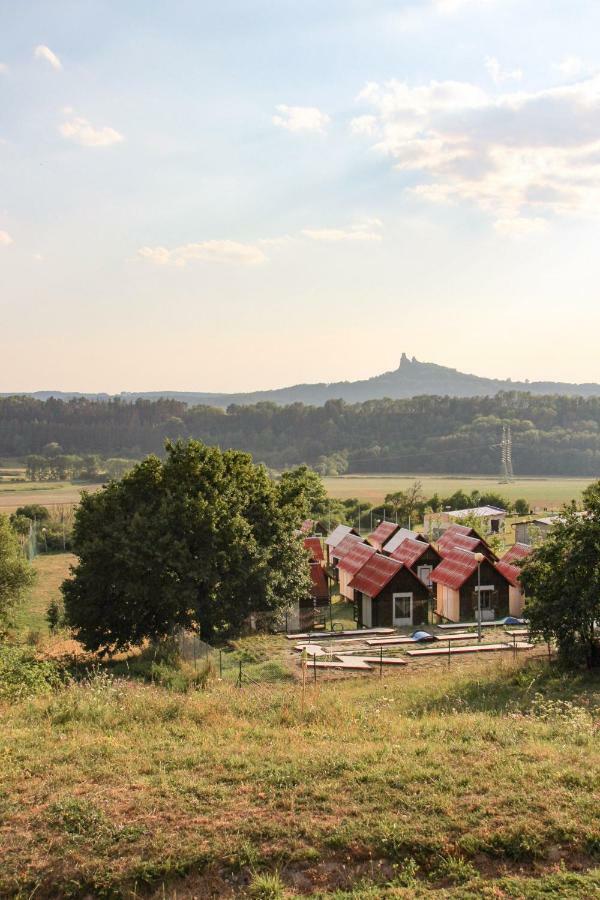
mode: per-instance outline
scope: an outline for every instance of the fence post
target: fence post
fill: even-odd
[[[383,668],[383,648],[381,645],[380,650],[380,679],[382,678]]]
[[[242,681],[242,661],[240,658],[239,663],[238,688],[239,686],[241,689]]]
[[[223,651],[219,650],[219,668],[220,678],[222,679],[223,674],[222,657],[222,652]]]
[[[450,654],[451,642],[449,638],[448,643],[448,666],[450,666],[450,664],[451,652]]]
[[[313,653],[313,665],[314,681],[316,684],[317,678],[316,655],[316,654],[317,653]]]

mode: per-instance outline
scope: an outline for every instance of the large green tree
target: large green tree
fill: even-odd
[[[26,589],[33,583],[34,573],[23,553],[16,533],[5,516],[0,515],[0,634],[2,634],[10,623],[13,611],[21,600]]]
[[[307,595],[309,588],[308,568],[300,540],[294,534],[306,509],[296,493],[291,500],[260,466],[254,465],[249,455],[238,451],[223,451],[194,441],[167,444],[165,461],[151,455],[118,482],[112,482],[96,494],[84,494],[76,517],[73,546],[79,559],[63,589],[67,620],[87,648],[107,652],[167,636],[176,626],[198,628],[204,640],[239,633],[248,614],[274,612]]]
[[[536,548],[523,564],[520,578],[526,598],[524,615],[528,618],[532,632],[541,635],[547,642],[555,640],[560,660],[567,665],[577,665],[584,662],[589,666],[600,664],[600,637],[595,626],[600,620],[600,481],[590,486],[584,493],[584,511],[579,513],[574,506],[565,509],[546,540]]]

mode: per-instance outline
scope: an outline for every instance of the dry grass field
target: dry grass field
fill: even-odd
[[[400,475],[350,475],[338,477],[324,477],[324,483],[330,497],[343,499],[353,496],[366,503],[375,504],[382,502],[386,494],[405,489],[417,480],[421,482],[426,496],[432,496],[435,492],[442,496],[448,496],[461,489],[469,493],[476,489],[482,493],[488,491],[497,492],[512,500],[523,498],[527,499],[531,506],[538,511],[546,509],[558,509],[565,503],[573,499],[578,500],[582,492],[593,479],[589,478],[575,478],[519,479],[509,484],[501,484],[498,478],[486,478],[466,476]]]
[[[0,514],[10,515],[20,506],[31,504],[39,504],[49,507],[62,504],[75,505],[79,503],[82,490],[93,492],[99,489],[102,485],[96,484],[83,485],[66,482],[55,483],[33,482],[5,482],[0,485]]]

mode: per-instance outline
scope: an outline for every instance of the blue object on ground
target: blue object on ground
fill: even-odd
[[[524,620],[520,618],[517,618],[513,616],[508,616],[503,619],[503,624],[508,625],[520,625],[524,624]]]
[[[414,631],[411,636],[415,641],[423,642],[428,641],[434,641],[434,636],[424,631]]]

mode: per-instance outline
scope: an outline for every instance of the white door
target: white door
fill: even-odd
[[[423,583],[429,587],[431,586],[431,578],[430,578],[433,567],[430,565],[422,565],[424,566],[419,566],[417,572],[418,576]]]
[[[364,627],[371,628],[372,626],[372,602],[371,597],[363,594],[362,597],[362,623]]]
[[[413,625],[413,593],[395,593],[392,598],[393,606],[393,624],[397,626]]]

